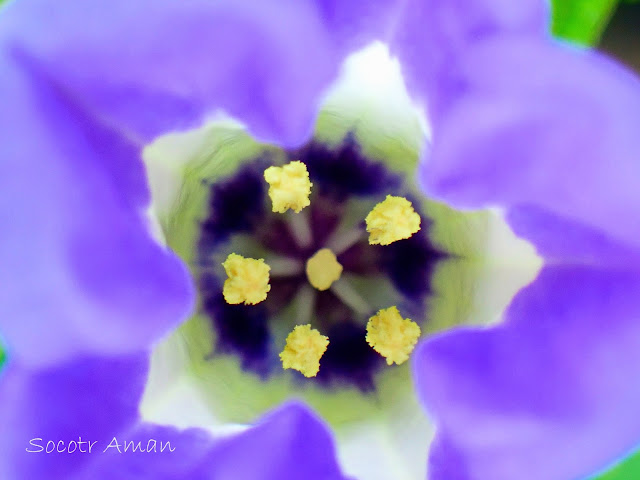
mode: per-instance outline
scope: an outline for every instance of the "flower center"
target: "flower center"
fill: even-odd
[[[258,158],[247,163],[232,175],[210,186],[209,213],[201,225],[198,259],[202,305],[218,336],[214,354],[238,355],[244,368],[266,378],[292,368],[293,373],[328,386],[354,385],[364,391],[374,389],[376,372],[384,366],[407,361],[422,331],[417,323],[424,321],[431,270],[442,254],[429,244],[427,232],[429,222],[419,214],[419,205],[411,200],[411,191],[402,176],[363,156],[354,140],[350,139],[337,151],[316,143],[289,154],[288,161],[277,164],[270,158]]]

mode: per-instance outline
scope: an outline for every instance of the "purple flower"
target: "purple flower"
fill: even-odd
[[[459,208],[501,207],[515,232],[533,243],[546,264],[534,282],[516,295],[500,325],[490,328],[459,328],[425,339],[413,356],[412,369],[417,395],[438,429],[429,454],[429,479],[568,479],[590,474],[631,450],[640,441],[640,416],[635,413],[640,396],[634,372],[640,346],[638,290],[639,172],[640,83],[631,73],[595,53],[556,43],[547,35],[547,12],[542,2],[497,0],[332,2],[328,1],[86,1],[70,7],[50,0],[13,1],[0,12],[0,121],[3,188],[0,203],[2,218],[0,328],[8,359],[0,375],[0,478],[346,479],[337,461],[333,438],[323,420],[299,401],[288,402],[240,433],[216,436],[202,429],[180,429],[144,421],[139,405],[148,376],[150,349],[188,317],[195,306],[195,290],[184,263],[153,236],[149,192],[141,150],[162,134],[196,128],[221,111],[242,121],[254,137],[293,150],[309,139],[320,99],[347,54],[375,39],[386,42],[399,60],[413,99],[430,113],[431,143],[424,150],[418,178],[427,195]],[[413,265],[399,248],[386,271],[407,300],[415,294],[418,280],[401,283]],[[361,193],[369,192],[366,177],[388,179],[369,167],[352,171],[362,174]],[[331,165],[322,154],[314,175],[331,178]],[[231,220],[214,217],[214,239]],[[319,157],[313,144],[295,153]],[[122,454],[123,449],[146,449],[150,455]],[[384,188],[403,188],[390,176]],[[346,155],[359,161],[359,152],[346,147]],[[427,256],[419,241],[413,254]]]

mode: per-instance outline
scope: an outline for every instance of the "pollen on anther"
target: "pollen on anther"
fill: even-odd
[[[253,305],[263,301],[267,298],[267,294],[270,290],[269,279],[269,275],[270,267],[261,259],[245,258],[232,252],[222,264],[228,277],[223,286],[223,295],[227,303],[232,304],[239,304],[241,303]]]
[[[307,260],[306,267],[306,274],[310,284],[319,291],[324,291],[330,288],[333,283],[339,279],[343,270],[343,266],[338,261],[334,253],[329,248],[324,248],[319,250],[311,257]]]
[[[329,339],[317,330],[311,328],[311,325],[297,325],[287,337],[286,341],[286,345],[280,356],[284,369],[294,369],[301,372],[306,377],[315,377],[319,371],[320,365],[320,360],[327,348],[329,343]]]
[[[416,344],[421,333],[420,327],[416,323],[409,319],[403,319],[396,306],[380,310],[377,314],[370,318],[367,324],[367,331],[366,340],[373,349],[385,358],[388,365],[392,365],[392,363],[401,364],[407,361]]]
[[[420,230],[420,225],[421,221],[420,217],[415,211],[410,201],[403,197],[388,195],[385,200],[377,204],[367,216],[365,220],[367,226],[366,230],[370,233],[369,240],[370,244],[388,245],[396,241],[409,238],[414,234]]]
[[[300,161],[293,161],[281,167],[275,166],[268,167],[264,172],[264,178],[270,186],[268,194],[272,202],[272,212],[283,213],[292,208],[297,214],[304,208],[310,204],[309,198],[311,190],[312,184],[309,179],[309,174],[305,164]]]

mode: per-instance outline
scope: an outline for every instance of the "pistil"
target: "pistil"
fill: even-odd
[[[317,251],[306,263],[306,274],[310,284],[315,288],[320,291],[328,290],[335,281],[339,280],[343,270],[342,265],[338,262],[334,253],[329,248],[324,248]]]

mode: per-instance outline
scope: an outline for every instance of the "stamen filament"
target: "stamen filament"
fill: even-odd
[[[315,289],[307,285],[306,285],[300,289],[294,301],[297,314],[296,323],[309,324],[312,322],[316,296]]]
[[[359,315],[366,315],[370,313],[372,309],[368,302],[356,291],[346,277],[342,276],[339,280],[333,283],[330,289],[341,301]]]
[[[361,240],[366,237],[365,231],[358,227],[344,231],[336,230],[331,236],[326,243],[326,247],[333,251],[336,256],[346,251]]]
[[[286,213],[287,224],[298,246],[304,249],[310,246],[313,241],[313,233],[310,224],[307,212],[304,210],[298,213],[290,212]]]
[[[271,277],[285,277],[299,275],[303,270],[303,265],[301,261],[293,258],[280,256],[269,256],[264,261],[271,267],[270,274]]]

